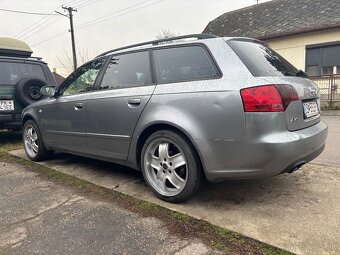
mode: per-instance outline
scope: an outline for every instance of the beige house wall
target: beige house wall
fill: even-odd
[[[272,48],[284,57],[296,67],[301,70],[305,70],[306,46],[308,45],[333,42],[340,41],[340,28],[336,28],[334,29],[330,29],[316,32],[312,32],[295,35],[287,36],[273,39],[265,40]]]

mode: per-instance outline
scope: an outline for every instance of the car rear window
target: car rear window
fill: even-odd
[[[213,63],[206,50],[201,46],[181,46],[183,47],[178,47],[159,49],[153,51],[155,61],[155,65],[158,83],[166,83],[181,82],[195,80],[199,80],[206,79],[215,78],[219,76],[217,69]]]
[[[43,80],[46,80],[44,73],[41,66],[39,65],[25,63],[5,62],[0,62],[0,84],[5,85],[13,85],[23,78],[30,77],[37,77]]]
[[[285,59],[276,52],[262,44],[251,41],[241,40],[230,40],[226,42],[234,51],[243,62],[249,70],[255,77],[262,76],[297,76],[298,70],[291,64]]]

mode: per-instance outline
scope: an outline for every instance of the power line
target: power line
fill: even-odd
[[[53,16],[46,16],[29,26],[24,29],[16,35],[14,36],[19,39],[20,39],[24,37],[28,34],[32,33],[36,30],[40,28],[45,22],[49,22],[55,18],[57,19],[60,17],[56,14],[54,14],[54,11],[61,10],[61,7],[60,7],[57,9],[52,11],[50,14],[53,14]],[[57,21],[59,20],[55,20]]]
[[[55,35],[44,40],[31,45],[33,47],[41,44],[51,40],[60,36],[68,33],[68,31],[66,31],[56,34]]]
[[[79,9],[89,5],[93,4],[97,2],[101,1],[103,0],[92,0],[88,1],[86,4],[86,2],[75,7]]]
[[[75,28],[77,30],[82,29],[86,27],[90,26],[112,19],[134,12],[147,7],[157,4],[166,0],[159,0],[153,3],[146,5],[140,7],[132,10],[131,11],[127,11],[128,10],[143,4],[147,2],[154,1],[152,0],[146,0],[144,1],[143,1],[134,5],[127,7],[123,9],[104,16],[82,24]],[[112,16],[113,14],[123,13],[118,15]],[[124,11],[126,11],[128,12],[124,12]]]
[[[77,6],[86,3],[84,2],[90,1],[92,0],[74,0],[65,5],[70,6],[71,5],[75,7],[79,7]]]
[[[27,35],[23,35],[18,39],[23,38],[25,38],[25,40],[32,37],[36,35],[40,32],[46,29],[46,28],[50,28],[50,24],[51,25],[61,20],[63,18],[61,17],[56,17],[58,18],[54,19],[47,21],[47,20],[35,28],[34,31],[32,31],[25,34]]]
[[[55,11],[62,10],[62,8],[60,7],[51,12],[50,14],[53,14],[53,17],[52,15],[46,16],[29,26],[24,29],[16,35],[13,37],[20,39],[27,36],[30,33],[34,34],[28,37],[34,36],[33,35],[37,34],[32,32],[36,32],[37,28],[39,33],[41,31],[48,27],[44,27],[42,30],[41,27],[41,26],[47,23],[49,24],[53,23],[52,19],[55,18],[54,22],[58,22],[61,18],[56,14],[54,14]],[[87,1],[85,0],[72,0],[63,5],[68,5],[73,2],[78,2]]]
[[[127,14],[134,12],[152,5],[153,5],[166,0],[160,0],[156,2],[152,3],[148,5],[142,6],[138,8],[109,18],[106,17],[113,15],[114,14],[120,13],[127,10],[140,5],[147,2],[154,1],[152,0],[146,0],[131,6],[127,7],[123,9],[110,14],[94,20],[83,24],[78,27],[75,28],[75,30],[78,30],[104,21],[126,15]],[[54,39],[62,35],[64,35],[68,32],[62,32],[53,36],[41,41],[34,44],[32,44],[32,47],[42,44],[46,42]],[[91,24],[88,23],[96,22],[94,21],[98,21],[98,22]],[[103,20],[99,20],[104,18],[108,18],[107,19]]]
[[[0,8],[0,11],[2,11],[16,13],[24,14],[35,15],[51,16],[56,16],[56,14],[40,13],[34,12],[30,12],[22,11],[14,10],[4,9]]]
[[[59,21],[62,18],[58,16],[53,16],[52,18],[43,20],[43,21],[35,23],[35,25],[34,25],[22,32],[21,33],[19,36],[15,36],[19,39],[26,38],[26,39],[31,37],[35,35],[37,35],[37,33],[45,29],[50,25],[54,23]]]
[[[61,16],[60,18],[57,14],[53,14],[53,18],[52,15],[46,16],[44,17],[40,20],[26,28],[16,35],[14,36],[19,39],[25,38],[27,39],[44,30],[50,26],[48,25],[50,25],[57,22],[63,18]],[[65,4],[66,5],[73,3],[79,4],[85,6],[80,6],[83,7],[96,2],[101,0],[72,0]],[[57,11],[62,9],[60,6],[59,8],[52,12],[52,13],[57,12]],[[90,3],[85,3],[89,1],[94,1]]]

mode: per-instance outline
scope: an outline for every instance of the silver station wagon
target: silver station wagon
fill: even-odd
[[[327,126],[320,120],[320,94],[317,86],[291,64],[261,41],[245,38],[221,38],[209,35],[198,34],[141,43],[105,52],[76,70],[57,88],[50,86],[42,88],[41,93],[50,97],[24,108],[22,118],[24,147],[29,158],[34,161],[45,160],[54,150],[108,161],[128,166],[142,171],[145,181],[158,197],[170,202],[184,201],[197,190],[204,179],[212,182],[224,180],[266,177],[292,172],[316,157],[323,151],[327,134]]]

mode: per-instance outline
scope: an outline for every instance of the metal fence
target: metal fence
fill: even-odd
[[[321,98],[322,99],[320,100],[333,102],[334,101],[340,101],[340,75],[332,75],[332,76],[312,77],[308,77],[312,80],[317,84],[320,90]]]

